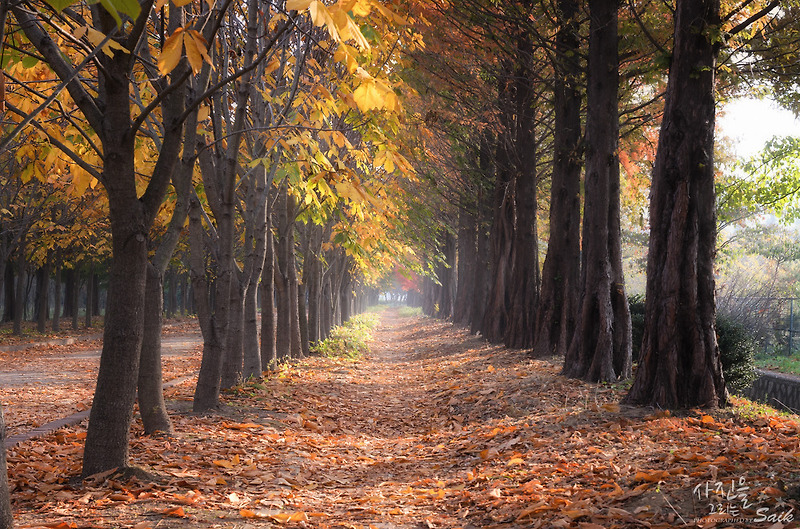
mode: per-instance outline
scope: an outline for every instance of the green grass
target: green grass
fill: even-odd
[[[372,337],[372,332],[379,323],[381,317],[375,312],[368,312],[352,317],[342,325],[333,328],[329,337],[313,346],[312,351],[323,356],[356,360],[360,358],[369,351],[369,343]]]
[[[796,355],[791,356],[775,355],[758,355],[755,359],[755,363],[757,368],[775,371],[800,376],[800,356]]]
[[[422,307],[417,307],[401,306],[397,312],[399,316],[403,317],[407,317],[422,316]]]

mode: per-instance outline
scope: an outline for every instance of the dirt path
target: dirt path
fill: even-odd
[[[54,436],[15,447],[10,454],[10,476],[19,526],[156,529],[205,528],[305,527],[363,529],[555,527],[585,529],[639,527],[664,528],[689,523],[706,527],[797,527],[789,519],[754,522],[755,507],[776,518],[796,506],[800,481],[800,426],[790,418],[746,418],[729,410],[712,415],[698,411],[679,417],[647,410],[621,408],[617,403],[625,389],[591,385],[558,377],[559,361],[528,359],[523,352],[488,345],[443,321],[403,317],[386,310],[368,358],[355,362],[314,357],[223,396],[226,405],[214,415],[197,416],[189,412],[193,381],[170,389],[176,433],[173,437],[144,437],[137,425],[132,436],[132,462],[158,478],[154,480],[102,476],[73,488],[66,477],[79,473],[84,430],[66,427]],[[707,519],[716,481],[748,489],[726,501],[727,508],[743,508],[742,497],[752,509],[746,524]]]

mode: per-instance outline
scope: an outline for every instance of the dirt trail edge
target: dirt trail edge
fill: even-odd
[[[145,437],[138,426],[133,429],[132,454],[135,464],[150,474],[137,477],[99,476],[75,487],[67,478],[79,472],[84,431],[77,425],[10,450],[10,477],[16,514],[20,526],[123,528],[207,528],[302,527],[367,529],[523,527],[600,528],[699,526],[704,527],[794,527],[800,470],[800,426],[786,416],[744,418],[737,411],[692,412],[680,417],[657,411],[625,408],[617,404],[623,390],[563,379],[558,359],[529,359],[524,352],[493,347],[446,322],[415,317],[405,318],[387,309],[368,356],[357,362],[314,357],[225,394],[223,407],[214,415],[200,416],[190,413],[193,383],[180,384],[168,390],[177,435],[170,437]]]

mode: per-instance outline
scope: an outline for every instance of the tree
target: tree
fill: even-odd
[[[579,3],[575,0],[559,0],[557,4],[558,22],[553,62],[555,72],[554,91],[555,121],[554,126],[553,161],[550,207],[550,219],[551,234],[542,272],[542,283],[540,297],[540,309],[537,314],[534,349],[535,355],[546,355],[566,350],[573,333],[578,303],[580,274],[579,242],[580,224],[581,120],[581,79],[579,19]]]
[[[620,173],[618,152],[619,136],[618,97],[619,64],[618,53],[618,0],[593,0],[589,5],[591,18],[589,47],[586,133],[586,166],[581,278],[582,286],[575,331],[564,361],[564,373],[569,376],[594,381],[613,381],[630,377],[631,371],[631,325],[622,267],[620,221]]]
[[[713,153],[715,113],[714,82],[716,57],[720,45],[716,35],[720,22],[720,0],[679,0],[676,6],[674,48],[652,185],[644,336],[636,378],[625,401],[633,404],[657,406],[662,408],[715,407],[727,405],[727,396],[715,331],[715,296],[713,263],[716,245],[716,227]]]

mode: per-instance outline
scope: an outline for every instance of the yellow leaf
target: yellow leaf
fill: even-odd
[[[184,38],[184,33],[182,28],[178,28],[172,35],[167,38],[158,61],[158,65],[159,71],[162,75],[166,75],[174,69],[180,61]]]
[[[173,4],[178,7],[181,7],[187,5],[193,1],[191,0],[172,0]]]
[[[187,56],[194,72],[199,72],[201,66],[199,58],[196,58],[197,62],[197,68],[189,55],[191,47],[192,49],[192,53],[198,53],[203,60],[213,67],[213,62],[207,51],[208,45],[204,37],[197,30],[188,30],[188,35],[192,38],[184,40],[187,52]]]
[[[314,25],[319,26],[324,26],[327,28],[330,35],[336,42],[340,42],[341,40],[337,27],[329,10],[323,3],[318,0],[314,0],[309,6],[309,11]]]
[[[308,9],[309,5],[315,0],[287,0],[285,7],[287,11],[302,11]]]
[[[231,461],[225,460],[212,460],[213,464],[217,466],[225,468],[232,469],[234,465]]]
[[[515,466],[524,464],[524,460],[520,458],[512,458],[507,462],[507,466]]]

